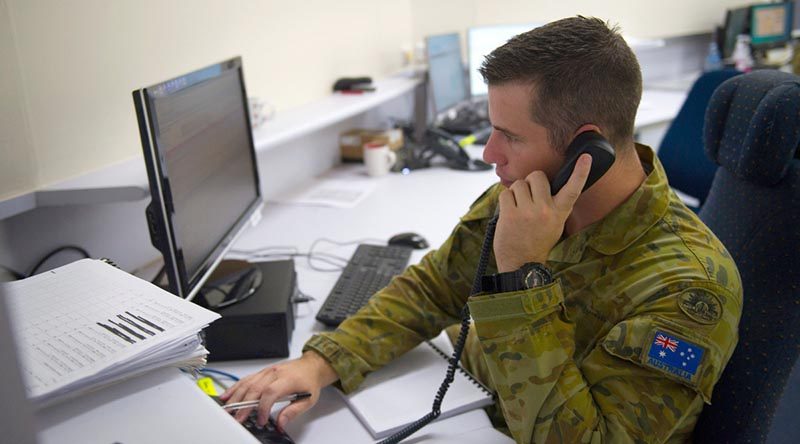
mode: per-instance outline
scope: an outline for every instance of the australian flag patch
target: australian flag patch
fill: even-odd
[[[704,353],[704,349],[675,335],[657,329],[654,334],[647,358],[647,364],[653,367],[675,375],[687,381],[691,381],[696,373]]]

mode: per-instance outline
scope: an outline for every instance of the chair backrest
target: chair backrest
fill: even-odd
[[[764,70],[729,79],[716,90],[709,104],[705,120],[704,139],[707,155],[720,166],[700,216],[725,245],[736,262],[741,275],[744,293],[744,307],[739,329],[739,343],[713,393],[712,404],[705,407],[695,430],[695,442],[765,442],[771,421],[787,380],[800,351],[800,217],[800,161],[797,157],[800,140],[800,77],[778,71]]]
[[[703,120],[708,103],[715,89],[726,80],[742,73],[733,69],[706,72],[697,79],[689,92],[685,101],[663,138],[658,150],[658,156],[664,168],[671,186],[699,200],[702,205],[710,188],[717,166],[706,157],[703,148]]]

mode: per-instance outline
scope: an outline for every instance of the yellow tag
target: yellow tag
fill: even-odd
[[[459,145],[463,148],[473,144],[477,138],[475,135],[470,135],[465,137],[459,141]]]
[[[218,394],[212,379],[208,377],[203,377],[197,380],[197,384],[207,395],[212,396],[218,396]]]

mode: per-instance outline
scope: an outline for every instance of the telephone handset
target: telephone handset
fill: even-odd
[[[594,184],[597,180],[605,174],[615,161],[615,151],[609,142],[601,135],[594,131],[586,131],[575,137],[566,150],[566,157],[565,164],[551,181],[551,194],[554,195],[565,185],[572,173],[576,163],[581,154],[587,153],[591,155],[592,159],[591,169],[589,175],[582,191],[584,191]]]
[[[583,192],[587,189],[606,173],[615,161],[615,151],[609,142],[601,135],[594,131],[586,131],[576,136],[567,148],[565,164],[551,181],[551,194],[555,195],[567,182],[573,171],[578,158],[585,153],[592,155],[592,165]],[[431,412],[383,441],[379,444],[393,444],[398,443],[438,417],[441,413],[440,408],[445,395],[454,378],[454,374],[464,347],[469,328],[470,320],[469,307],[465,304],[462,310],[461,327],[445,378],[436,394]],[[471,295],[475,295],[481,291],[481,279],[485,272],[493,246],[493,241],[495,229],[499,216],[499,205],[489,222],[482,247],[476,274],[474,278]]]

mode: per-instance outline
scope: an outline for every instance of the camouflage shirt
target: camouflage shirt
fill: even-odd
[[[510,433],[517,442],[681,442],[689,440],[697,418],[735,347],[742,304],[742,290],[737,267],[721,243],[669,188],[663,168],[649,148],[640,145],[636,148],[649,176],[631,197],[600,221],[560,241],[550,253],[547,263],[556,279],[551,285],[522,291],[468,297],[486,228],[503,187],[497,183],[475,202],[440,249],[431,252],[371,299],[368,305],[333,331],[314,336],[304,345],[326,357],[338,373],[343,391],[354,391],[366,375],[457,321],[462,306],[468,302],[478,340],[468,342],[483,359],[489,385],[497,391],[498,403]],[[492,258],[488,273],[497,271]]]

